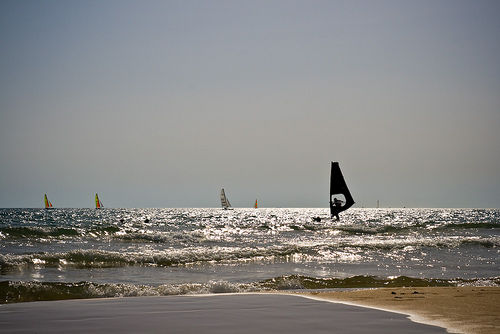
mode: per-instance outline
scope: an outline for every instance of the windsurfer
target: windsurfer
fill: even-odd
[[[339,166],[338,162],[332,162],[331,166],[330,183],[330,194],[329,199],[331,218],[336,217],[339,221],[339,213],[344,211],[350,208],[354,203],[354,201],[345,181]],[[343,195],[345,200],[346,201],[335,198],[332,200],[333,195]]]
[[[332,201],[334,207],[337,209],[340,209],[343,203],[343,201],[336,198],[334,198],[333,203]],[[339,211],[332,212],[332,219],[335,216],[337,220],[340,220],[339,216],[339,212],[342,210],[337,210]]]

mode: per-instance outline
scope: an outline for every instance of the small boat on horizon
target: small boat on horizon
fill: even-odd
[[[96,209],[101,208],[103,208],[104,207],[98,196],[97,192],[95,196],[95,201]]]
[[[44,198],[45,209],[53,209],[53,205],[52,204],[48,199],[46,194],[45,193]]]
[[[254,208],[257,209],[258,208],[258,204],[257,199],[255,201]]]
[[[225,188],[223,188],[220,193],[220,197],[222,208],[225,210],[227,210],[231,208],[231,205],[229,201],[226,196],[224,189]]]

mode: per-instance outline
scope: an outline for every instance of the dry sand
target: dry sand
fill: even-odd
[[[385,288],[350,291],[305,293],[307,295],[322,299],[346,302],[356,305],[360,305],[398,312],[410,315],[413,321],[445,327],[451,332],[456,333],[495,334],[500,333],[500,287],[427,287],[423,288]]]

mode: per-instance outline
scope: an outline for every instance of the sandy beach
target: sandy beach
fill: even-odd
[[[307,293],[307,295],[317,298],[345,302],[355,305],[361,305],[408,314],[413,321],[445,327],[451,332],[457,333],[492,334],[500,333],[500,287],[420,287],[418,288],[385,288],[351,291]]]

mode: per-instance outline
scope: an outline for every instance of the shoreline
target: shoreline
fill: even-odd
[[[403,287],[399,288],[380,288],[348,291],[306,292],[292,292],[310,298],[372,308],[380,310],[405,314],[409,316],[412,321],[446,328],[450,332],[455,333],[478,334],[491,334],[500,332],[500,287]]]

